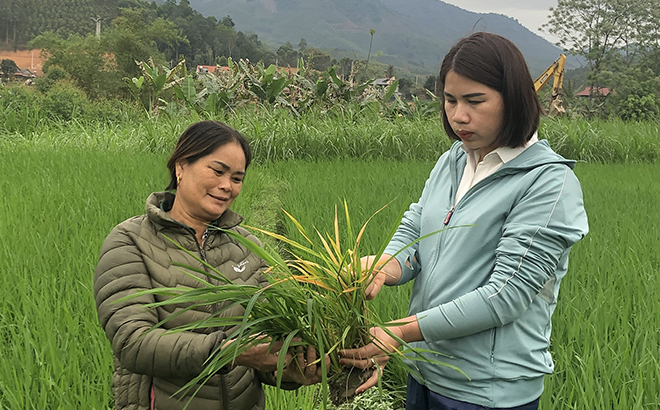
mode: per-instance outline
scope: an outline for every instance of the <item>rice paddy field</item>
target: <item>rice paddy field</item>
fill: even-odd
[[[0,409],[111,409],[111,349],[97,321],[92,292],[92,277],[101,243],[113,226],[131,216],[142,213],[147,195],[166,186],[165,160],[179,133],[192,121],[188,120],[115,126],[72,123],[24,131],[0,127],[0,355]],[[582,183],[591,231],[572,251],[569,273],[563,282],[558,307],[553,317],[552,351],[557,372],[547,377],[540,409],[660,409],[660,212],[660,132],[657,124],[545,122],[540,132],[562,154],[580,160],[575,171]],[[301,121],[247,115],[223,119],[251,138],[257,162],[250,169],[235,209],[246,216],[246,223],[271,230],[292,231],[279,209],[285,208],[304,224],[330,230],[335,206],[347,201],[355,224],[363,222],[382,205],[390,205],[371,222],[366,240],[375,250],[403,208],[418,197],[436,157],[449,146],[436,120],[361,121],[346,117]],[[406,313],[409,288],[389,288],[372,303],[383,316],[395,318]],[[277,402],[269,390],[268,409],[314,409],[317,395],[313,387],[289,393]]]

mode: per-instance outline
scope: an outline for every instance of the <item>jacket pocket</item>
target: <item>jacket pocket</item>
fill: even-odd
[[[538,296],[548,304],[552,304],[555,303],[554,291],[554,287],[556,282],[556,276],[552,275],[546,282],[539,293]]]

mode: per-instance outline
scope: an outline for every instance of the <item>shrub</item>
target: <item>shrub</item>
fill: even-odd
[[[637,95],[631,95],[619,105],[619,115],[623,120],[640,121],[651,121],[657,118],[660,113],[660,108],[658,103],[658,99],[653,93],[641,96]]]
[[[43,111],[48,117],[52,119],[68,121],[74,118],[81,117],[84,113],[90,103],[85,93],[68,81],[57,81],[44,98],[42,107]]]
[[[14,61],[9,59],[2,59],[0,62],[0,71],[3,75],[4,77],[8,78],[12,76],[17,70],[18,72],[18,67]]]
[[[40,110],[42,98],[40,93],[33,89],[22,85],[11,85],[13,86],[0,87],[0,128],[8,133],[27,133],[33,130],[37,126],[40,121]]]
[[[62,68],[58,66],[51,66],[45,74],[44,76],[37,78],[34,84],[39,91],[43,93],[48,93],[57,81],[64,80],[68,80],[70,77],[68,73]]]

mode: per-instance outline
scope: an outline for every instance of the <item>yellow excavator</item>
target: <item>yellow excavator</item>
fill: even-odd
[[[565,54],[561,54],[558,59],[547,68],[534,82],[535,89],[537,93],[549,82],[550,78],[553,78],[553,86],[551,100],[548,115],[552,116],[561,115],[565,113],[561,96],[564,73],[566,58]]]

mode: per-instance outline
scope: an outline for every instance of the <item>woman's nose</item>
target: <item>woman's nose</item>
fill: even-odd
[[[452,120],[459,123],[465,123],[469,122],[469,116],[466,109],[464,105],[458,103],[452,117]]]
[[[231,181],[231,177],[226,175],[224,175],[219,179],[218,184],[219,188],[224,190],[226,191],[230,191],[232,186]]]

